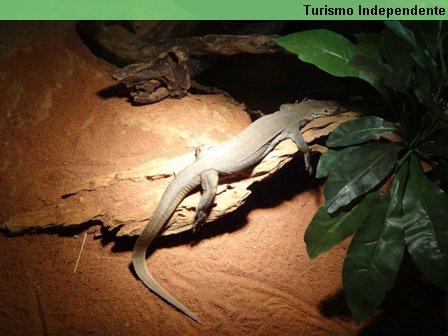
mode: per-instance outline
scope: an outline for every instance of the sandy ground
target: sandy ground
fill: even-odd
[[[306,254],[303,234],[322,199],[320,186],[304,172],[301,159],[294,161],[272,179],[255,188],[253,197],[237,212],[207,227],[197,236],[186,234],[158,239],[148,263],[155,277],[174,295],[200,317],[203,323],[198,325],[149,292],[135,277],[130,267],[133,238],[117,238],[107,232],[99,239],[92,234],[98,227],[59,230],[54,229],[41,233],[11,236],[0,232],[0,335],[321,335],[396,334],[397,329],[410,334],[422,331],[413,325],[418,322],[429,334],[444,335],[447,321],[440,312],[447,307],[440,292],[428,285],[419,292],[427,306],[412,305],[413,301],[404,302],[411,308],[402,309],[403,297],[416,291],[413,282],[392,298],[388,316],[380,315],[360,326],[352,322],[342,296],[341,271],[347,242],[311,262]],[[109,76],[114,69],[94,57],[77,36],[74,23],[1,23],[0,56],[0,142],[1,146],[0,167],[0,222],[11,216],[57,202],[60,194],[87,178],[132,167],[156,157],[170,157],[188,152],[196,145],[193,136],[201,138],[200,128],[168,138],[160,129],[168,124],[186,130],[202,120],[188,106],[206,101],[219,103],[219,98],[189,96],[181,100],[161,102],[157,107],[131,107],[124,97],[101,98],[98,92],[116,83]],[[247,115],[232,115],[225,130],[215,132],[215,137],[221,141],[249,123]],[[175,108],[180,117],[170,121],[160,111]],[[77,272],[73,272],[85,232],[88,232]],[[147,115],[146,125],[133,122],[135,113]]]

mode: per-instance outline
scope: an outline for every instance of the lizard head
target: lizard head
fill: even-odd
[[[303,104],[303,108],[309,111],[309,113],[312,117],[312,119],[324,116],[328,116],[337,114],[348,111],[348,109],[342,106],[335,101],[329,100],[314,100],[308,99],[302,101],[301,104]]]
[[[328,100],[321,100],[305,99],[301,101],[291,104],[284,104],[280,106],[280,111],[291,112],[299,112],[303,114],[308,120],[312,120],[320,117],[333,115],[348,111],[348,109],[340,105],[336,101]]]

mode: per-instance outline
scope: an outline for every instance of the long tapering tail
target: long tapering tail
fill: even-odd
[[[132,263],[135,271],[140,279],[150,290],[169,303],[197,322],[201,323],[197,316],[190,311],[181,303],[171,295],[162,287],[158,283],[149,272],[146,265],[146,252],[149,246],[152,242],[159,234],[174,211],[185,196],[193,189],[200,184],[200,179],[198,175],[192,176],[186,172],[181,172],[167,188],[162,197],[148,224],[146,226],[134,245]]]
[[[133,253],[133,267],[141,281],[152,291],[160,297],[178,309],[198,323],[202,323],[194,313],[193,313],[175,298],[170,294],[162,287],[158,283],[151,275],[148,270],[146,266],[145,258],[145,254]]]

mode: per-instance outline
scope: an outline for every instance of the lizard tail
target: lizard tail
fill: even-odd
[[[146,267],[145,256],[135,255],[134,253],[133,262],[133,267],[141,281],[152,291],[160,297],[181,311],[192,319],[198,323],[202,323],[201,322],[198,317],[187,308],[180,302],[170,294],[162,287],[158,283],[151,275]]]
[[[132,259],[133,267],[140,280],[153,292],[172,305],[197,322],[201,323],[197,316],[194,314],[162,287],[158,283],[149,272],[146,265],[146,252],[148,247],[151,243],[159,234],[174,211],[179,204],[186,195],[199,184],[199,178],[196,178],[180,188],[175,181],[183,180],[176,178],[168,187],[161,199],[149,222],[144,229],[134,246]]]

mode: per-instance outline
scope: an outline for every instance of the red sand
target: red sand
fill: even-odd
[[[77,272],[73,271],[84,233],[67,230],[8,237],[0,233],[0,335],[353,335],[361,328],[351,321],[341,295],[341,270],[346,244],[312,261],[307,257],[303,240],[304,231],[321,201],[321,192],[305,174],[302,161],[296,160],[274,178],[257,188],[254,195],[242,209],[205,229],[197,238],[190,234],[158,239],[155,252],[147,259],[153,274],[168,290],[201,318],[204,324],[198,325],[149,292],[134,276],[130,268],[131,253],[134,239],[116,239],[110,234],[98,240],[88,233]],[[0,141],[2,147],[0,166],[0,220],[5,222],[10,216],[56,202],[63,191],[89,177],[131,167],[159,156],[168,157],[191,151],[185,139],[176,138],[167,143],[162,134],[157,134],[157,123],[164,123],[163,117],[153,116],[153,129],[144,129],[138,125],[124,123],[120,118],[145,111],[145,107],[136,109],[128,104],[125,98],[102,99],[94,93],[116,83],[110,77],[112,68],[95,58],[76,35],[75,23],[3,23],[0,28],[3,32],[0,53]],[[249,122],[246,115],[240,115],[234,122],[235,132]],[[187,111],[183,118],[184,127],[189,128],[193,116]],[[183,100],[160,103],[179,105]]]

